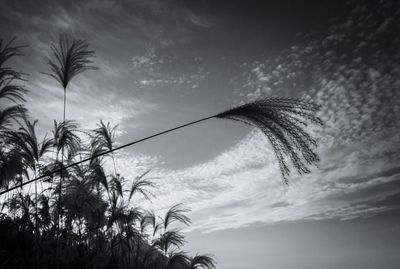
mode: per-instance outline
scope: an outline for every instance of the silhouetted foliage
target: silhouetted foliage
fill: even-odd
[[[61,36],[58,45],[54,44],[51,47],[52,52],[55,59],[49,59],[48,62],[51,68],[50,76],[60,83],[63,88],[66,89],[71,79],[77,75],[87,70],[96,69],[96,67],[92,66],[93,61],[90,59],[94,57],[94,51],[89,50],[89,45],[83,40],[77,40],[73,39],[71,42],[66,36]]]
[[[37,120],[31,121],[26,110],[22,105],[26,91],[24,87],[11,84],[22,79],[21,73],[2,65],[12,57],[20,54],[20,46],[13,46],[11,41],[5,45],[0,40],[0,98],[6,98],[16,104],[0,111],[0,188],[10,190],[1,197],[2,208],[7,214],[0,214],[0,268],[133,268],[144,269],[215,268],[215,259],[209,255],[198,255],[191,257],[181,250],[185,242],[184,235],[176,224],[188,226],[191,222],[187,215],[188,210],[180,204],[171,207],[163,217],[156,216],[154,212],[142,210],[136,203],[142,199],[151,199],[155,185],[149,178],[150,169],[132,179],[127,179],[117,172],[114,154],[98,155],[115,149],[114,144],[116,128],[101,121],[94,130],[81,131],[77,122],[65,119],[66,88],[71,79],[78,74],[93,67],[91,59],[94,55],[85,41],[60,38],[59,44],[51,47],[55,59],[49,61],[52,77],[60,83],[64,90],[64,120],[60,123],[54,121],[53,137],[39,139],[36,130]],[[304,129],[308,122],[322,124],[315,114],[319,107],[312,103],[289,99],[275,98],[251,103],[220,113],[214,117],[237,120],[260,128],[271,142],[285,178],[290,171],[285,159],[290,159],[296,169],[301,173],[309,172],[307,165],[317,163],[318,157],[313,150],[317,143]],[[35,192],[20,187],[22,182],[42,175],[46,180],[35,182]],[[115,172],[109,173],[105,167],[106,161],[112,161]],[[209,117],[169,130],[175,130],[213,117]],[[86,163],[75,163],[90,156]],[[59,170],[69,164],[69,169]]]

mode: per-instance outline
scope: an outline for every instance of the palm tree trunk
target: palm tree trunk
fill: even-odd
[[[38,227],[38,207],[37,190],[37,181],[35,181],[35,231],[36,237],[37,239]],[[36,177],[36,170],[35,168],[34,173],[35,179]]]
[[[60,183],[59,196],[59,200],[58,219],[58,228],[60,228],[61,214],[61,210],[62,206],[61,205],[62,187],[63,176],[63,172],[61,172]],[[64,88],[63,108],[63,128],[65,127],[66,109],[66,88]],[[62,147],[61,150],[61,162],[62,168],[64,165],[64,147]]]
[[[58,258],[60,254],[60,245],[58,241],[59,239],[59,235],[61,224],[61,214],[62,204],[61,206],[62,187],[63,175],[64,171],[61,171],[60,178],[60,184],[58,201],[57,220],[56,224],[57,228],[56,230],[57,238],[57,244],[56,257]],[[63,127],[65,127],[66,109],[66,87],[64,87],[63,107]],[[61,150],[61,168],[65,167],[64,166],[64,147],[62,147]],[[60,268],[60,264],[61,263],[57,262],[57,268]]]

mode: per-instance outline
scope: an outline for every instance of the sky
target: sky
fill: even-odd
[[[398,1],[267,1],[239,1],[137,0],[39,1],[1,0],[0,33],[5,41],[15,37],[18,44],[27,44],[23,55],[11,64],[29,76],[25,86],[30,90],[27,105],[32,118],[38,119],[41,135],[49,134],[54,120],[62,120],[62,91],[55,81],[43,74],[49,71],[45,58],[50,56],[50,46],[62,34],[87,40],[96,54],[95,63],[99,70],[85,72],[74,79],[67,93],[67,118],[77,120],[84,129],[94,128],[100,120],[118,125],[116,143],[121,144],[232,108],[238,105],[266,97],[286,97],[301,98],[322,104],[319,115],[324,122],[322,127],[312,126],[308,129],[319,142],[318,151],[322,161],[306,175],[291,174],[288,186],[284,184],[271,147],[260,131],[233,121],[213,119],[152,139],[117,153],[117,168],[128,180],[149,169],[157,187],[153,201],[137,201],[143,206],[162,212],[174,204],[181,203],[192,210],[189,214],[193,223],[186,231],[188,241],[185,249],[191,253],[213,253],[220,269],[307,268],[364,268],[398,268],[400,246],[400,137],[399,133],[400,111],[400,9]]]

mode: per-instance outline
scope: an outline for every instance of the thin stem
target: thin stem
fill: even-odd
[[[38,204],[37,200],[38,202],[37,195],[37,181],[35,181],[35,226],[36,234],[36,238],[37,240],[38,226]],[[37,173],[36,175],[36,167],[34,171],[34,176],[36,177]]]
[[[60,231],[61,223],[61,211],[62,207],[61,203],[62,189],[62,181],[64,180],[63,175],[61,172],[60,179],[59,197],[58,201],[57,220],[56,224],[57,226],[57,231]],[[65,126],[66,110],[66,86],[64,86],[63,108],[63,123],[62,127],[63,127],[62,131],[64,131]],[[62,145],[61,152],[61,168],[64,168],[64,148]],[[57,249],[56,254],[58,258],[59,250],[59,244],[57,244]],[[58,243],[59,236],[57,232],[57,241]],[[57,267],[59,267],[59,263],[57,263]]]
[[[163,131],[147,137],[131,142],[115,148],[111,150],[106,151],[79,161],[62,167],[53,171],[42,175],[38,177],[31,180],[25,182],[19,185],[13,187],[7,190],[0,192],[0,196],[10,191],[31,183],[35,181],[39,180],[60,172],[69,168],[102,156],[119,150],[150,139],[164,134],[170,132],[183,128],[187,126],[196,124],[200,122],[205,121],[209,119],[214,118],[218,116],[218,114],[215,115],[203,118],[199,120],[194,121]]]

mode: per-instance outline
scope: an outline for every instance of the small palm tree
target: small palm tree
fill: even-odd
[[[54,123],[53,136],[54,146],[56,149],[56,160],[58,160],[58,156],[60,152],[64,151],[65,148],[67,153],[73,156],[76,154],[80,148],[81,140],[78,135],[78,125],[75,121],[67,120],[67,121],[58,123],[55,120]]]
[[[17,103],[25,102],[24,94],[28,91],[22,86],[14,83],[23,81],[23,74],[9,67],[3,65],[12,58],[16,56],[22,55],[20,51],[23,46],[14,46],[13,43],[14,39],[4,45],[4,40],[0,39],[0,100],[5,99],[17,104],[0,110],[0,131],[6,129],[12,125],[14,119],[20,118],[26,113],[26,109],[22,105]]]
[[[65,36],[61,36],[58,45],[53,44],[51,47],[54,59],[49,59],[47,63],[51,66],[51,71],[48,75],[55,79],[62,86],[64,94],[63,103],[63,122],[65,125],[66,115],[67,87],[72,79],[77,75],[87,70],[96,69],[92,64],[93,64],[92,58],[94,57],[94,51],[89,50],[89,46],[86,41],[73,39],[72,42]],[[64,154],[64,148],[62,148],[61,162],[63,166]],[[61,199],[62,183],[61,182],[60,187],[59,199]],[[62,182],[62,176],[59,181]],[[59,202],[61,205],[61,200]]]
[[[11,181],[15,181],[20,182],[22,179],[22,174],[24,173],[24,169],[23,160],[21,156],[17,151],[13,150],[7,151],[2,147],[0,149],[0,188],[7,188]]]
[[[92,130],[92,147],[99,148],[102,152],[107,151],[112,151],[114,147],[115,133],[118,126],[118,125],[111,127],[110,123],[108,121],[107,125],[102,121],[100,121],[100,123],[96,125],[98,126],[96,129]],[[111,156],[113,164],[115,176],[119,175],[118,174],[117,172],[115,160],[114,153],[112,153]]]
[[[30,169],[36,178],[38,172],[40,168],[40,162],[42,158],[51,148],[53,143],[52,139],[45,138],[41,141],[38,140],[36,133],[36,129],[37,119],[32,123],[24,116],[24,124],[20,124],[20,127],[18,131],[11,131],[7,132],[6,137],[7,141],[14,151],[18,154],[21,159],[25,169]],[[37,192],[37,183],[35,180],[35,199],[36,217],[38,213],[37,210],[37,201],[38,197]]]
[[[51,68],[51,73],[48,74],[58,82],[59,82],[62,87],[64,91],[64,99],[63,122],[65,122],[66,104],[66,98],[67,88],[72,78],[81,73],[87,70],[96,69],[93,65],[92,67],[93,61],[90,59],[94,57],[94,51],[89,50],[89,45],[83,40],[77,40],[73,39],[72,42],[66,37],[62,36],[59,40],[58,46],[54,44],[51,47],[52,52],[55,59],[47,61]]]

